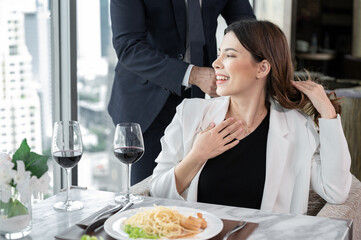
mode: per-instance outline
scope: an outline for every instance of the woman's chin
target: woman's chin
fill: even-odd
[[[224,89],[217,88],[216,92],[218,96],[227,96],[227,91],[223,90]]]

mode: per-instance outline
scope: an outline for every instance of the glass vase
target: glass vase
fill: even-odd
[[[32,207],[31,200],[30,196],[21,196],[21,193],[14,188],[11,188],[11,197],[7,202],[1,197],[2,191],[0,190],[0,207],[0,234],[4,236],[7,239],[16,239],[21,238],[27,236],[30,232],[32,228]]]

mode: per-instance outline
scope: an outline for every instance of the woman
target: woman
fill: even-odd
[[[341,109],[335,100],[330,100],[321,86],[311,81],[293,81],[293,68],[290,54],[285,36],[278,27],[267,21],[247,20],[234,23],[227,28],[220,49],[219,56],[213,64],[217,78],[217,94],[223,97],[206,100],[202,99],[185,100],[178,106],[176,115],[161,140],[162,151],[156,160],[158,164],[153,173],[150,186],[152,196],[245,207],[277,212],[306,213],[310,186],[328,202],[338,204],[343,203],[347,197],[351,185],[350,156],[342,128],[340,117],[335,111]],[[314,119],[304,113],[305,109],[313,115]]]

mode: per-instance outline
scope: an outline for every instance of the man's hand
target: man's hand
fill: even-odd
[[[217,86],[216,85],[216,78],[214,69],[207,67],[200,67],[194,66],[191,71],[189,81],[190,84],[198,86],[201,90],[212,97],[219,97],[216,93]]]

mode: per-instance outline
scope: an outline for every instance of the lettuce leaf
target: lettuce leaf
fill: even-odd
[[[153,239],[158,239],[161,237],[157,234],[154,235],[148,234],[141,228],[129,225],[128,223],[126,226],[125,224],[124,230],[129,236],[129,238],[138,239],[136,238]]]

